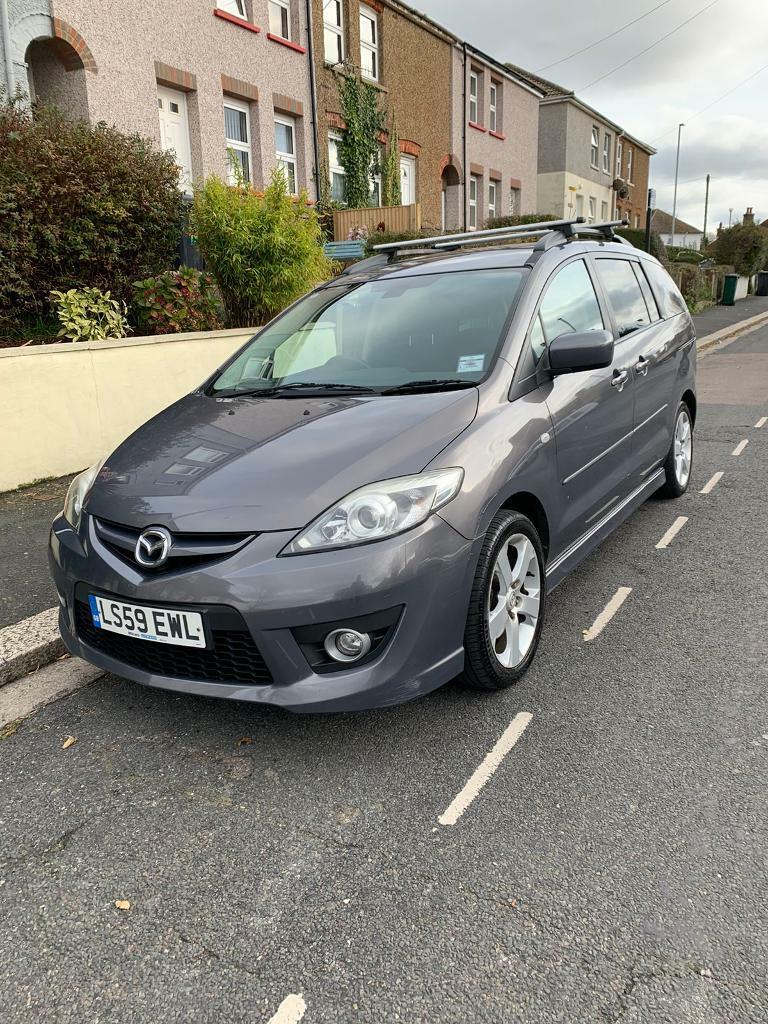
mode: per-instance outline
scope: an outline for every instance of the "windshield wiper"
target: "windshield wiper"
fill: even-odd
[[[299,381],[261,389],[257,388],[252,388],[240,390],[234,389],[218,393],[217,397],[266,397],[278,395],[288,391],[303,391],[308,390],[320,392],[337,391],[352,393],[376,393],[376,389],[368,386],[338,383],[323,383]]]
[[[476,386],[475,382],[462,379],[433,379],[429,380],[416,380],[405,382],[399,385],[387,388],[382,390],[380,394],[387,395],[423,391],[444,390],[474,387]]]

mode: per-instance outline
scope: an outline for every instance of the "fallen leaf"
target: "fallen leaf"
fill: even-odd
[[[241,746],[252,745],[253,741],[252,737],[248,736],[241,736],[237,741],[237,746]]]
[[[126,900],[115,900],[114,906],[118,909],[124,911],[130,910],[131,905],[130,901]]]
[[[67,736],[62,744],[62,750],[67,749],[72,746],[77,742],[77,738],[72,735]]]

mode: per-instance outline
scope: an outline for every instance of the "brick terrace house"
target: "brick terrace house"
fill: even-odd
[[[259,185],[268,182],[275,167],[282,166],[293,192],[305,187],[314,196],[314,163],[306,9],[302,0],[162,0],[155,4],[131,0],[14,0],[11,24],[12,55],[16,82],[34,99],[55,103],[67,112],[95,123],[104,120],[127,132],[138,132],[175,151],[186,191],[193,181],[211,174],[234,178],[234,163],[238,163],[245,178]]]
[[[628,134],[622,127],[579,99],[573,92],[520,68],[514,68],[522,77],[544,91],[539,112],[538,184],[538,210],[562,218],[584,216],[590,223],[626,216],[632,227],[643,227],[645,222],[650,157],[656,152],[652,147]]]
[[[402,205],[421,202],[423,225],[439,229],[441,213],[441,175],[443,162],[449,152],[451,120],[449,81],[451,71],[452,35],[399,2],[372,0],[313,0],[314,44],[317,90],[317,113],[320,159],[326,161],[334,200],[345,201],[344,170],[339,161],[337,144],[346,128],[338,95],[337,73],[353,73],[378,89],[380,106],[387,112],[389,127],[395,118],[399,138]],[[372,177],[371,192],[373,204],[380,202],[380,178]]]

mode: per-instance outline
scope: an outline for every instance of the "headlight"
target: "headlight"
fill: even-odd
[[[298,554],[327,549],[356,545],[389,537],[410,529],[422,523],[434,512],[454,497],[461,487],[464,473],[461,468],[449,468],[370,484],[351,493],[319,517],[297,536],[284,550],[283,554]]]
[[[63,514],[68,523],[76,530],[79,528],[84,502],[99,472],[106,461],[106,456],[93,466],[77,475],[70,484],[64,503]]]

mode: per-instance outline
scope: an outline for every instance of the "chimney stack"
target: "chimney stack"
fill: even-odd
[[[743,225],[754,225],[755,221],[755,216],[752,207],[748,207],[744,216],[743,221]]]

